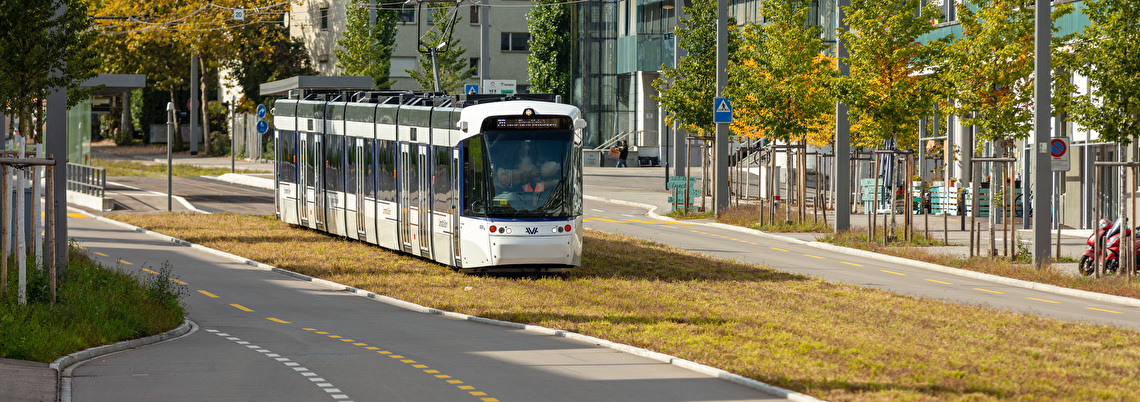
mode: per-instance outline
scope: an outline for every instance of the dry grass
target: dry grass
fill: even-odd
[[[164,163],[118,160],[91,158],[90,166],[105,168],[107,177],[126,176],[166,177],[168,166]],[[172,176],[183,177],[214,176],[230,173],[230,168],[212,167],[204,167],[182,164],[172,164]],[[236,173],[248,174],[260,172],[238,169]]]
[[[958,268],[1011,278],[1095,292],[1135,298],[1140,298],[1140,281],[1132,280],[1123,275],[1106,276],[1099,279],[1092,277],[1080,277],[1064,274],[1055,269],[1035,269],[1023,260],[1019,263],[1011,262],[1006,258],[975,257],[965,258],[956,256],[935,254],[920,250],[878,243],[870,243],[866,242],[867,232],[863,231],[850,231],[823,237],[818,241],[831,243],[842,246],[860,249]],[[931,237],[930,242],[939,242]]]
[[[271,218],[230,215],[163,215],[121,215],[112,218],[272,265],[425,305],[479,316],[564,329],[675,355],[772,384],[830,400],[1084,400],[1091,399],[1134,400],[1140,398],[1140,337],[1136,332],[905,296],[883,291],[821,281],[761,267],[710,258],[637,239],[592,231],[586,233],[582,267],[562,276],[529,278],[464,275],[425,260],[403,256],[372,246],[286,225]]]
[[[760,205],[739,205],[726,208],[716,220],[721,223],[734,225],[769,232],[777,232],[786,233],[790,232],[807,233],[828,233],[832,230],[821,214],[817,216],[813,216],[809,207],[806,216],[801,217],[793,210],[789,220],[787,208],[783,206],[777,208],[775,222],[770,221],[766,216],[764,225],[759,225],[761,210]],[[763,211],[768,212],[771,208],[765,207]]]

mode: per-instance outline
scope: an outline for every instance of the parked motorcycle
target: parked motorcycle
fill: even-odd
[[[1078,263],[1078,269],[1081,274],[1085,276],[1093,274],[1095,270],[1094,261],[1098,260],[1104,264],[1105,268],[1105,272],[1109,272],[1110,261],[1119,260],[1118,254],[1113,254],[1106,246],[1106,239],[1111,237],[1110,232],[1119,230],[1123,225],[1122,219],[1118,219],[1115,224],[1104,218],[1098,219],[1097,228],[1092,235],[1090,235],[1086,243],[1089,247],[1082,255]],[[1100,259],[1095,255],[1097,242],[1101,244],[1100,249]],[[1115,268],[1111,269],[1114,273]]]

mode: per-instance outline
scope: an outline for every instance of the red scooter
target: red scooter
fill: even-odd
[[[1078,263],[1078,269],[1081,274],[1085,276],[1091,275],[1096,270],[1093,262],[1099,260],[1104,263],[1107,273],[1110,260],[1118,260],[1118,255],[1110,253],[1105,246],[1104,240],[1109,232],[1121,225],[1119,219],[1117,224],[1112,224],[1108,219],[1102,218],[1098,220],[1097,227],[1093,234],[1088,237],[1087,244],[1089,247],[1082,255]],[[1101,244],[1100,248],[1101,258],[1096,258],[1095,254],[1096,250],[1095,248],[1097,243]]]
[[[1078,268],[1081,273],[1086,276],[1090,275],[1096,270],[1094,265],[1095,257],[1094,242],[1103,242],[1100,250],[1105,274],[1113,274],[1120,268],[1120,257],[1121,239],[1131,235],[1132,229],[1126,226],[1123,219],[1119,219],[1109,228],[1107,220],[1102,218],[1098,222],[1098,231],[1090,236],[1087,242],[1089,249],[1085,251],[1079,261]],[[1140,256],[1140,240],[1131,248],[1134,254]]]

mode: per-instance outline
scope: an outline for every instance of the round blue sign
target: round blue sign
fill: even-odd
[[[257,117],[260,119],[264,119],[266,115],[267,111],[266,107],[263,105],[258,105],[256,113],[257,113]]]
[[[257,123],[256,128],[259,134],[265,134],[268,130],[268,123],[264,120],[259,120]]]

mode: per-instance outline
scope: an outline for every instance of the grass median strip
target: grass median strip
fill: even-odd
[[[425,260],[396,254],[376,247],[282,224],[272,218],[221,214],[209,215],[167,214],[113,216],[118,220],[271,265],[427,306],[478,316],[567,330],[662,352],[828,400],[1095,399],[1140,399],[1140,335],[1135,331],[1058,320],[918,298],[844,284],[839,284],[683,251],[642,240],[587,230],[582,267],[561,276],[532,277],[464,275]]]

